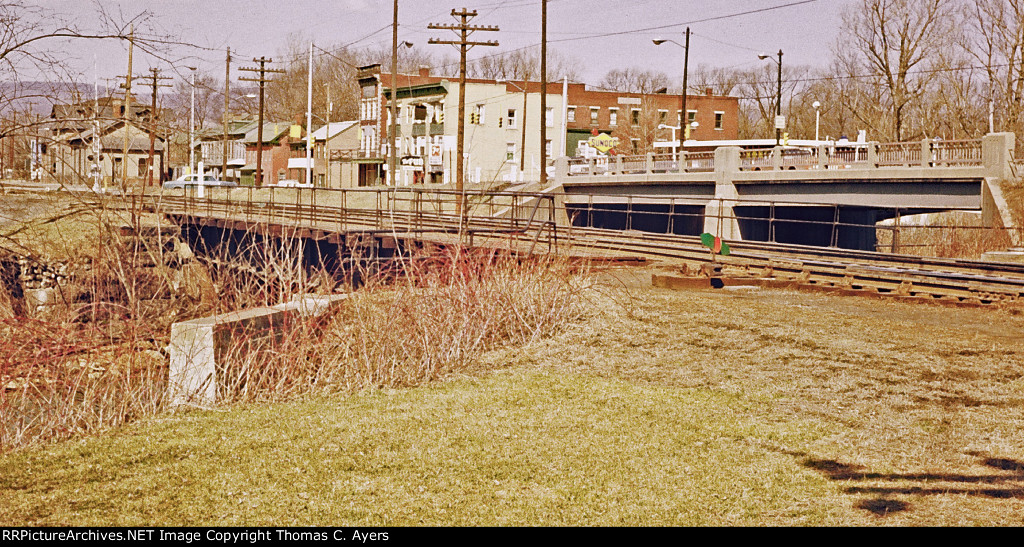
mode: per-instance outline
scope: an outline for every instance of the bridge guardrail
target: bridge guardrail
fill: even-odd
[[[911,167],[966,167],[983,165],[982,139],[951,140],[925,139],[920,141],[891,143],[837,143],[812,147],[778,147],[771,149],[740,151],[739,171],[833,169]],[[666,153],[643,155],[610,156],[586,159],[569,157],[568,177],[602,175],[627,175],[647,173],[694,173],[715,171],[715,151],[697,152],[682,151],[676,154]]]

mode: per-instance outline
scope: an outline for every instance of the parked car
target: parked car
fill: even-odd
[[[227,187],[225,188],[237,187],[237,182],[221,180],[212,175],[203,175],[201,179],[199,174],[190,174],[181,176],[177,179],[166,181],[163,185],[163,189],[180,189],[188,187],[202,186],[207,187]]]

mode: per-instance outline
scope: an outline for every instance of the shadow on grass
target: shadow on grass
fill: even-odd
[[[911,510],[911,504],[892,497],[903,495],[964,495],[994,499],[1024,499],[1024,463],[1013,459],[985,457],[980,454],[971,454],[981,458],[980,463],[987,467],[1008,473],[971,475],[947,473],[882,473],[870,472],[862,466],[847,464],[835,460],[814,458],[802,453],[790,453],[790,455],[804,458],[801,465],[821,473],[831,480],[849,482],[870,481],[875,484],[860,486],[848,486],[843,489],[843,493],[868,495],[874,498],[861,500],[854,506],[882,517],[895,513]],[[930,486],[935,482],[952,483],[956,486]]]

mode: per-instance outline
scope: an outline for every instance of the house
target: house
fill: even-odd
[[[285,122],[265,122],[263,126],[262,155],[261,163],[262,171],[262,185],[268,185],[289,178],[289,158],[300,157],[293,151],[304,147],[302,140],[301,127],[297,133],[292,130],[293,125]],[[240,168],[240,185],[254,185],[256,180],[256,171],[259,127],[256,123],[245,135],[242,141],[245,146],[246,154],[245,165]]]
[[[210,173],[223,180],[230,180],[239,182],[241,178],[241,168],[245,166],[247,159],[246,144],[244,140],[249,131],[256,127],[258,122],[252,119],[241,119],[227,121],[226,131],[224,125],[200,131],[196,134],[193,144],[196,161],[203,161],[204,172]],[[225,162],[225,152],[227,161]]]
[[[124,99],[117,97],[108,97],[95,100],[55,106],[51,111],[49,127],[50,137],[48,145],[38,147],[43,179],[68,184],[92,184],[98,182],[103,185],[159,184],[166,176],[164,149],[167,137],[154,127],[155,116],[148,105],[132,104],[131,115],[124,120]]]
[[[313,152],[314,163],[313,170],[314,181],[317,186],[333,188],[351,188],[359,185],[357,164],[353,163],[350,159],[357,155],[359,148],[359,132],[358,121],[344,121],[327,124],[314,131],[312,135],[314,145]]]

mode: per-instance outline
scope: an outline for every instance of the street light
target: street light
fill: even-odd
[[[778,57],[778,61],[776,61],[766,54],[759,54],[758,57],[761,60],[771,59],[772,61],[777,63],[778,69],[778,86],[777,97],[776,120],[776,147],[781,143],[781,130],[784,123],[781,119],[781,112],[782,90],[781,82],[782,78],[782,59],[783,53],[781,49],[777,53]]]
[[[680,44],[670,39],[654,39],[653,42],[656,46],[668,42],[670,42],[684,48],[684,59],[683,82],[681,97],[681,108],[679,124],[680,129],[686,127],[687,115],[686,103],[687,101],[687,93],[688,59],[690,30],[687,26],[686,33],[685,45]],[[680,135],[681,142],[685,135]]]
[[[812,106],[815,110],[816,115],[815,132],[815,141],[819,141],[819,130],[820,114],[819,109],[822,104],[818,101],[813,101]]]

